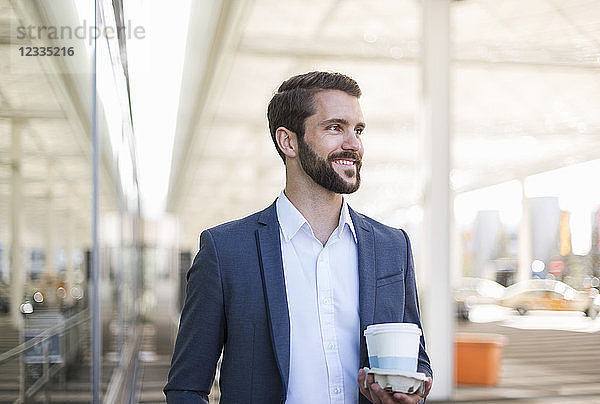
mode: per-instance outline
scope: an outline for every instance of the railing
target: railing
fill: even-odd
[[[133,338],[124,345],[118,367],[113,371],[103,402],[107,404],[120,403],[135,403],[137,390],[136,385],[138,381],[139,359],[138,355],[140,346],[142,341],[142,333],[139,329],[139,326],[135,326]]]
[[[22,403],[31,398],[43,387],[47,395],[46,386],[49,380],[60,370],[66,365],[66,357],[62,361],[51,366],[50,360],[49,347],[51,338],[57,335],[62,334],[84,322],[89,321],[89,311],[86,309],[51,327],[46,329],[33,338],[19,345],[0,355],[0,366],[13,358],[22,357],[27,351],[41,344],[43,358],[42,365],[42,375],[30,386],[24,390],[25,378],[22,370],[21,373],[19,396],[13,403]],[[62,354],[66,355],[66,350],[63,346]]]

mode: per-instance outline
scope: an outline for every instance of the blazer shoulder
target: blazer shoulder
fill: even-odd
[[[385,237],[392,238],[397,238],[403,241],[408,241],[408,236],[405,230],[386,225],[372,218],[361,213],[354,211],[361,221],[362,220],[367,223],[373,228],[375,232],[380,234]]]
[[[273,204],[268,207],[260,211],[251,214],[245,217],[220,224],[204,230],[204,232],[210,233],[211,237],[216,240],[222,240],[223,238],[230,239],[232,236],[238,238],[242,236],[250,235],[252,233],[257,229],[260,218],[271,213],[270,211],[275,209],[275,205]]]

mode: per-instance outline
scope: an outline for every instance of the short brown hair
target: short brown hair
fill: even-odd
[[[268,104],[267,115],[271,137],[280,156],[285,164],[285,156],[278,146],[275,135],[277,128],[284,127],[297,134],[299,140],[303,139],[305,128],[304,123],[307,118],[315,113],[314,94],[324,90],[339,90],[357,98],[361,97],[361,91],[355,80],[341,73],[315,71],[291,77],[283,82]]]

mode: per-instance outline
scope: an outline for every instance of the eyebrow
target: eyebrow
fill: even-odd
[[[349,126],[349,122],[345,119],[341,118],[332,118],[320,122],[321,127],[322,126],[327,126],[333,124],[341,124]],[[365,128],[366,124],[363,122],[358,122],[355,127],[358,127]]]

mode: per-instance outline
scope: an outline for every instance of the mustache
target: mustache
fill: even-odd
[[[359,154],[355,152],[347,151],[343,152],[341,152],[333,154],[328,157],[328,161],[332,162],[333,160],[340,159],[348,159],[355,160],[357,165],[358,165],[362,164],[362,160]]]

